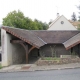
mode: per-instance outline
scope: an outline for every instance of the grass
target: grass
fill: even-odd
[[[44,60],[60,60],[60,58],[54,57],[55,58],[49,57],[44,57],[43,61]]]
[[[0,64],[0,69],[2,69],[2,66]]]
[[[48,61],[52,60],[57,62],[58,64],[60,62],[60,58],[55,57],[51,58],[53,57],[44,57],[43,61],[44,60],[48,60]]]

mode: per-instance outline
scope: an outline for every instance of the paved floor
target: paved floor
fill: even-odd
[[[55,70],[59,69],[57,70],[64,69],[69,69],[80,68],[80,63],[73,63],[69,64],[57,65],[43,66],[38,66],[34,64],[25,64],[17,65],[13,65],[6,67],[5,67],[1,69],[0,68],[0,72],[9,72],[22,71],[35,71],[48,70]]]
[[[8,73],[7,72],[5,73],[0,73],[0,80],[80,80],[80,68],[76,69],[72,69],[58,70],[53,70],[45,71],[41,71],[27,72],[20,72],[10,73],[12,72]]]

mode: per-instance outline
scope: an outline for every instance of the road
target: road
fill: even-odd
[[[65,70],[55,70],[45,71],[41,71],[27,72],[18,72],[6,73],[8,72],[4,73],[0,73],[0,80],[80,80],[80,69],[67,69]]]

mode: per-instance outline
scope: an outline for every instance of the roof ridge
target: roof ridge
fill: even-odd
[[[21,30],[25,30],[29,31],[30,30],[19,28],[7,26],[3,26],[0,28],[7,28],[16,29]]]
[[[76,29],[78,29],[73,25],[72,25],[68,19],[64,16],[65,19]]]
[[[45,44],[47,44],[43,39],[38,36],[33,32],[29,31],[32,33],[40,40]]]
[[[49,28],[58,20],[64,15],[57,17],[49,26]]]

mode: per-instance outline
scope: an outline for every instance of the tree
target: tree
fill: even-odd
[[[36,26],[37,26],[39,30],[43,30],[43,26],[42,25],[40,20],[39,22],[36,18],[34,21],[34,22]]]
[[[25,20],[25,18],[22,12],[21,11],[15,12],[17,11],[12,11],[14,12],[10,12],[4,19],[3,17],[3,25],[8,26],[19,28],[24,28],[25,27],[24,23],[25,24],[24,18]]]
[[[47,30],[49,26],[45,21],[42,26],[43,28],[43,30]]]
[[[25,23],[26,29],[31,30],[39,30],[37,26],[35,25],[34,20],[33,22],[30,18],[26,17],[25,19],[26,25]]]
[[[76,21],[77,20],[75,12],[74,11],[72,15],[71,18],[72,16],[72,21]]]
[[[33,21],[37,24],[35,25],[38,26],[39,30],[47,30],[49,25],[45,22],[44,23],[36,19]]]
[[[78,14],[79,14],[78,18],[79,18],[78,22],[79,20],[80,22],[80,5],[77,6],[77,7],[79,11]]]
[[[50,25],[53,21],[51,18],[48,24]]]
[[[42,29],[46,30],[48,27],[49,26],[45,23],[42,23],[42,22],[36,19],[33,21],[31,21],[33,20],[29,18],[24,16],[24,15],[19,9],[17,13],[17,11],[13,11],[9,13],[8,14],[4,19],[3,17],[3,24],[4,26],[8,26],[12,27],[25,29],[32,30],[44,30]]]

